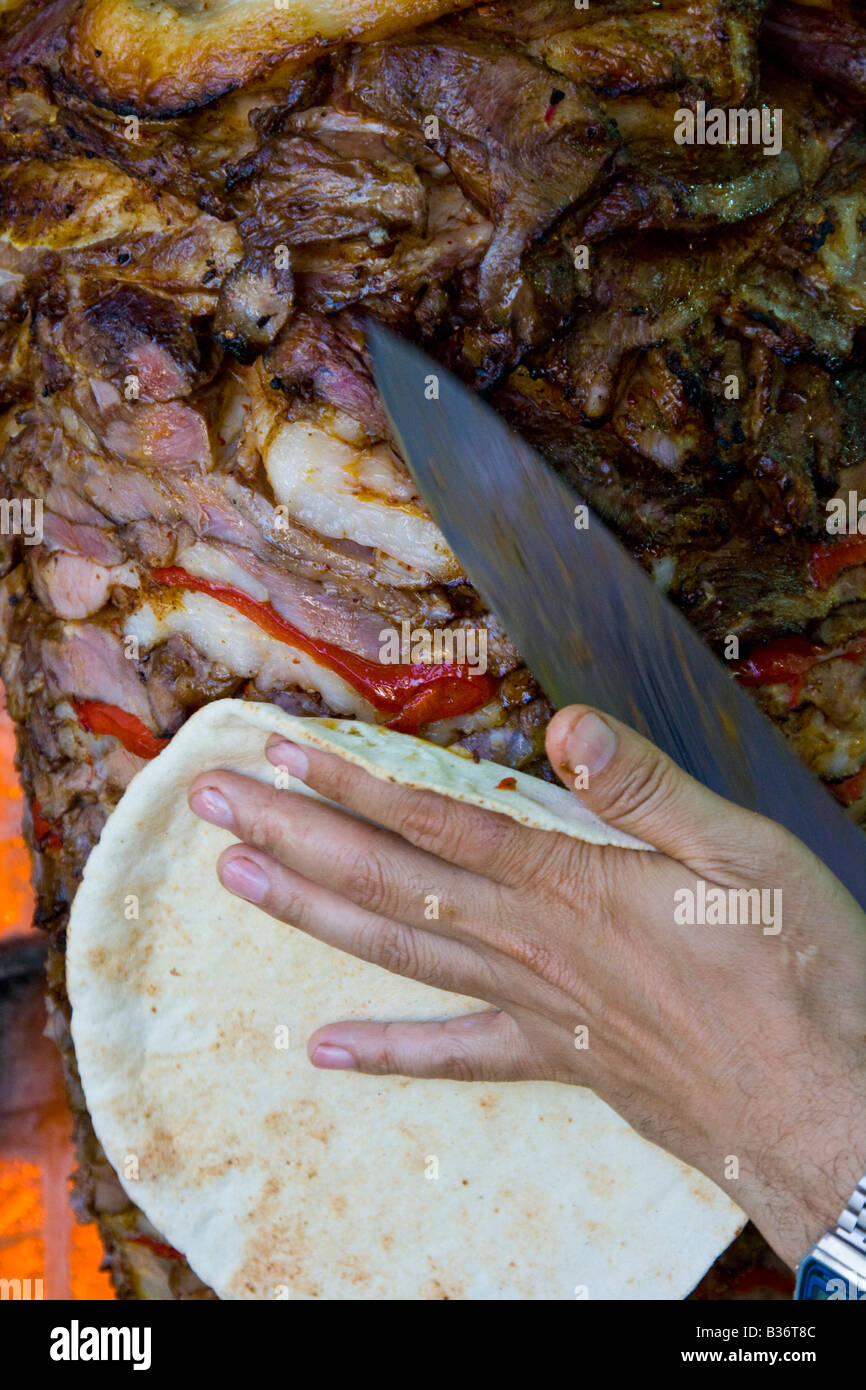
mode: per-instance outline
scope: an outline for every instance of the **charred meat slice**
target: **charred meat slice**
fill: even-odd
[[[567,79],[552,85],[549,70],[518,54],[467,40],[458,43],[443,36],[420,42],[412,39],[358,48],[349,63],[344,76],[346,94],[362,107],[419,132],[430,129],[429,143],[445,161],[462,188],[490,217],[496,229],[479,271],[478,292],[489,327],[502,327],[521,312],[521,296],[529,293],[520,269],[521,256],[570,206],[586,196],[615,148],[616,140],[588,92]]]
[[[840,95],[849,103],[862,110],[866,105],[866,25],[861,7],[842,0],[834,0],[832,6],[817,6],[788,3],[771,4],[763,29],[764,44],[775,59],[788,62],[799,71]]]

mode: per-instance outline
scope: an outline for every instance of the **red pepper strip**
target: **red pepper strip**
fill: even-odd
[[[156,737],[139,718],[114,705],[96,701],[72,702],[79,721],[86,730],[97,735],[114,735],[128,751],[142,758],[152,759],[168,745],[169,739]]]
[[[162,1257],[182,1260],[186,1257],[173,1247],[166,1243],[157,1240],[145,1234],[142,1234],[132,1238],[132,1243],[142,1244],[151,1250],[157,1255]]]
[[[57,829],[41,815],[41,806],[38,799],[34,798],[31,808],[33,831],[37,846],[41,852],[58,852],[62,847],[62,839]]]
[[[790,707],[794,707],[799,701],[801,693],[810,673],[817,661],[816,648],[803,637],[795,637],[771,642],[753,652],[735,667],[736,679],[744,685],[788,684],[791,688]]]
[[[735,673],[737,680],[744,685],[788,684],[791,688],[789,707],[794,708],[798,703],[810,673],[815,666],[837,658],[855,661],[866,656],[866,634],[861,634],[843,647],[826,648],[811,644],[805,638],[797,637],[773,641],[754,651],[736,666]]]
[[[487,702],[496,691],[496,683],[491,677],[489,689],[480,697],[477,693],[477,684],[480,678],[472,672],[476,687],[475,691],[467,685],[456,688],[450,675],[435,683],[421,689],[407,700],[400,713],[387,722],[387,727],[400,732],[414,733],[424,724],[437,720],[471,712]],[[465,669],[459,665],[441,666],[419,665],[423,672],[459,672]],[[406,671],[420,668],[409,666],[395,667],[395,669]]]
[[[809,572],[813,583],[820,588],[827,588],[842,570],[866,563],[866,538],[858,536],[838,543],[820,545],[815,548],[809,562]]]
[[[385,665],[364,658],[323,639],[310,637],[277,613],[269,603],[255,599],[240,589],[194,576],[177,566],[153,570],[152,577],[159,583],[206,593],[233,608],[273,637],[311,655],[340,675],[366,698],[378,711],[394,713],[388,727],[411,733],[425,723],[474,711],[491,700],[498,686],[495,678],[458,663],[433,665],[420,663]]]
[[[861,799],[866,789],[866,763],[858,772],[840,783],[830,784],[829,789],[844,806],[851,806]]]

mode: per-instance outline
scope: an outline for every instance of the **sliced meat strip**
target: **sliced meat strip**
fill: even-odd
[[[168,607],[144,602],[124,623],[125,635],[136,637],[141,652],[147,652],[177,634],[185,639],[210,662],[232,675],[251,680],[263,690],[270,689],[279,683],[290,686],[298,685],[319,693],[332,711],[373,722],[375,715],[373,707],[337,674],[305,652],[272,638],[253,622],[209,595],[200,593],[184,593],[181,600]]]
[[[106,447],[129,463],[151,465],[155,468],[184,468],[194,465],[211,466],[213,461],[207,423],[199,412],[177,401],[155,404],[143,402],[135,405],[114,405],[104,412],[101,435]]]
[[[122,564],[125,555],[110,531],[100,526],[71,521],[49,510],[43,513],[43,537],[46,547],[64,551],[71,555],[82,556],[104,566],[112,566]],[[101,516],[90,508],[86,513],[102,520]]]
[[[275,611],[302,631],[373,660],[379,660],[382,647],[383,618],[381,614],[366,608],[358,601],[358,596],[335,584],[315,583],[261,562],[249,551],[225,545],[218,548],[200,542],[178,553],[177,562],[180,567],[202,578],[241,588],[259,601],[270,602]]]
[[[422,129],[425,118],[435,116],[439,127],[432,143],[468,195],[494,217],[496,229],[479,271],[478,290],[490,326],[506,326],[520,309],[520,289],[527,293],[520,269],[521,257],[564,211],[587,194],[618,143],[589,93],[563,77],[553,84],[550,72],[517,53],[468,40],[456,42],[435,31],[426,41],[413,37],[388,43],[364,45],[355,50],[345,72],[346,89],[354,103],[414,130]]]
[[[387,438],[388,430],[384,410],[367,364],[362,326],[347,311],[332,315],[314,314],[302,311],[294,314],[285,332],[281,334],[265,358],[265,367],[280,388],[290,394],[310,391],[321,402],[332,405],[352,419],[373,440]]]
[[[142,399],[153,401],[166,401],[188,395],[208,372],[215,354],[205,355],[190,318],[168,296],[154,294],[136,283],[114,286],[90,303],[65,315],[58,327],[59,344],[76,365],[76,369],[90,368],[93,374],[112,381],[121,391],[131,376]]]
[[[83,556],[57,552],[33,561],[32,580],[36,593],[42,603],[59,617],[66,619],[81,619],[93,616],[101,611],[115,587],[138,588],[140,580],[136,568],[130,564],[107,567]]]
[[[116,706],[141,720],[147,727],[156,732],[146,690],[135,661],[126,657],[121,635],[99,625],[88,623],[62,623],[39,642],[37,657],[44,672],[46,686],[55,698],[73,698],[97,701]]]
[[[860,106],[866,108],[866,23],[862,14],[840,0],[830,13],[810,6],[788,3],[772,3],[763,28],[764,45],[773,56]]]

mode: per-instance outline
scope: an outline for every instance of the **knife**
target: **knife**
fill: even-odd
[[[781,823],[814,851],[866,909],[866,857],[863,834],[701,639],[603,523],[536,452],[510,430],[485,402],[422,352],[369,319],[367,333],[376,382],[400,450],[433,517],[475,588],[503,627],[555,708],[581,702],[612,714],[650,739],[690,774],[723,797]]]

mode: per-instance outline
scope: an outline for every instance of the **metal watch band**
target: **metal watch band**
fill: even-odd
[[[866,1175],[864,1175],[854,1192],[839,1220],[836,1234],[860,1252],[866,1255]]]
[[[834,1230],[828,1231],[798,1265],[795,1298],[809,1300],[866,1299],[866,1175],[864,1175],[851,1197]]]

